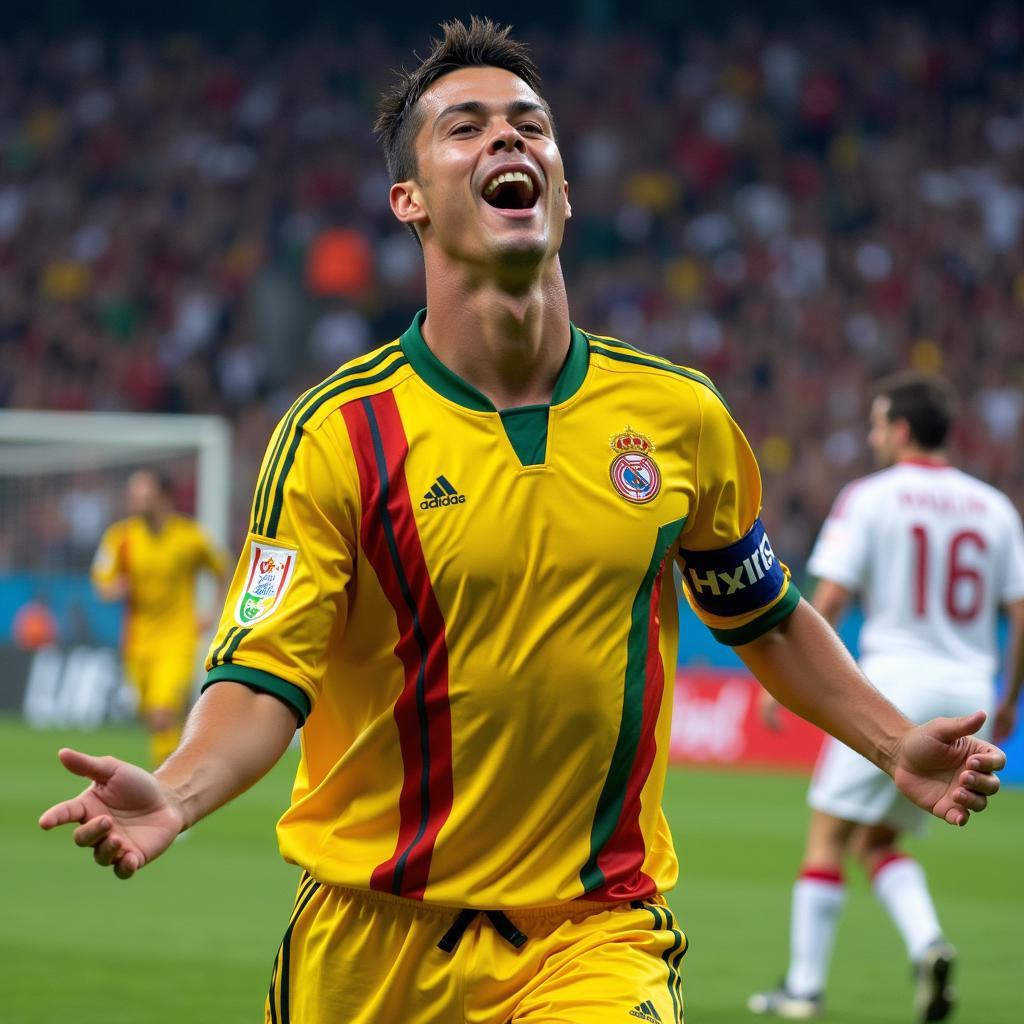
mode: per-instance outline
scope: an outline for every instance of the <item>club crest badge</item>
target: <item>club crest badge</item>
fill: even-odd
[[[636,504],[645,504],[657,497],[661,487],[661,472],[651,454],[656,447],[651,439],[627,426],[625,431],[611,438],[610,445],[615,455],[610,468],[611,481],[618,493],[627,500]]]
[[[246,582],[236,608],[235,619],[241,625],[247,627],[270,616],[279,605],[293,577],[297,552],[293,549],[273,547],[253,540],[250,550],[250,563]]]

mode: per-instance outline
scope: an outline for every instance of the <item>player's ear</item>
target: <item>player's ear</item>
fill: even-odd
[[[913,438],[909,420],[903,417],[899,417],[891,421],[893,428],[895,429],[897,442],[900,446],[906,446],[910,444]]]
[[[423,225],[430,221],[423,200],[423,195],[415,180],[410,179],[405,181],[394,183],[391,187],[389,195],[390,206],[397,219],[405,225]]]
[[[565,205],[565,215],[566,219],[570,219],[572,215],[571,206],[569,200],[569,184],[567,180],[563,182],[563,189]]]

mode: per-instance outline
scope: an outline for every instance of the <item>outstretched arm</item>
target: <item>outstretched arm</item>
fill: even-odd
[[[815,609],[834,630],[851,602],[854,595],[850,589],[830,579],[823,578],[819,580],[810,602]],[[759,708],[761,719],[768,728],[776,732],[781,731],[782,723],[779,713],[779,700],[766,690],[761,690]]]
[[[94,757],[68,749],[60,750],[60,759],[69,771],[92,781],[80,795],[49,808],[38,821],[45,830],[76,821],[75,844],[93,848],[95,861],[102,866],[113,866],[118,877],[127,878],[160,855],[179,833],[257,782],[282,756],[296,730],[296,715],[277,698],[237,683],[223,682],[209,688],[198,701],[189,718],[182,743],[176,752],[153,774],[113,757]]]
[[[93,590],[101,601],[110,602],[124,600],[129,596],[130,584],[125,570],[126,558],[126,544],[120,525],[114,524],[105,531],[101,539],[91,565],[90,574]]]
[[[736,648],[739,656],[772,695],[797,714],[819,726],[891,774],[899,787],[913,802],[953,825],[965,825],[972,811],[984,810],[988,797],[997,791],[1000,783],[994,773],[1005,765],[1005,755],[997,748],[972,736],[985,720],[982,712],[960,719],[937,719],[916,727],[868,682],[829,625],[803,600],[785,621],[753,642]]]

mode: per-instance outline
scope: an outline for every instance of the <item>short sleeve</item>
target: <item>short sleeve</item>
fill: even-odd
[[[731,645],[747,644],[782,622],[795,608],[801,598],[787,567],[776,558],[760,518],[761,484],[757,463],[745,437],[720,399],[711,391],[702,389],[699,396],[701,415],[697,453],[694,503],[681,537],[678,557],[687,601],[719,641]]]
[[[344,627],[356,548],[354,514],[357,484],[350,480],[342,455],[323,429],[288,432],[280,427],[270,443],[257,490],[251,526],[230,586],[220,624],[207,658],[207,687],[219,681],[236,681],[275,695],[291,706],[302,723],[316,701],[322,686],[328,646],[333,632]],[[261,515],[258,510],[265,504],[273,514]]]
[[[855,481],[842,490],[836,499],[817,539],[808,562],[808,571],[817,578],[829,580],[853,591],[861,590],[866,582],[869,563],[872,503],[868,499],[867,490],[860,481]]]

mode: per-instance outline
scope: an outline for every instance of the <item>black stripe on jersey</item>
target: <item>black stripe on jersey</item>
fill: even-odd
[[[667,986],[673,1006],[674,1024],[683,1024],[683,1007],[681,978],[678,967],[680,961],[688,946],[683,934],[674,927],[674,921],[668,908],[654,904],[642,903],[639,905],[653,916],[657,930],[670,930],[674,938],[673,944],[662,955],[668,971]]]
[[[388,358],[401,350],[397,341],[382,349],[373,357],[361,365],[345,367],[313,388],[303,393],[292,405],[284,420],[270,459],[260,476],[253,504],[253,512],[251,532],[262,533],[261,524],[266,518],[271,483],[275,475],[288,438],[302,409],[325,389],[344,379],[373,370]]]
[[[271,982],[268,994],[268,1004],[270,1012],[271,1024],[278,1024],[278,1014],[276,1001],[278,969],[281,955],[280,945],[273,961]],[[297,914],[297,908],[298,904],[314,883],[312,878],[303,870],[292,915],[289,921],[289,927],[292,925]]]
[[[280,994],[280,1024],[290,1024],[290,946],[293,929],[304,909],[321,886],[320,882],[314,881],[307,886],[290,920],[279,951],[280,967],[277,986]],[[272,1024],[278,1024],[273,1016],[274,1000],[274,985],[272,980],[269,1001],[272,1012]]]
[[[627,346],[632,351],[626,352],[620,351],[606,347],[590,339],[590,351],[596,354],[603,355],[621,362],[645,366],[666,371],[704,385],[718,398],[730,413],[729,407],[722,395],[710,380],[697,372],[690,370],[667,361],[659,361],[657,357],[653,357]],[[616,341],[614,344],[625,344]]]
[[[274,496],[268,519],[261,524],[264,528],[258,532],[270,539],[275,539],[282,510],[285,484],[302,437],[305,425],[323,404],[350,390],[378,383],[388,378],[398,369],[409,364],[405,356],[400,356],[379,372],[371,376],[342,381],[328,390],[318,393],[316,398],[293,423],[289,443],[274,490]]]
[[[623,349],[628,350],[623,355],[631,354],[638,357],[649,360],[656,365],[685,370],[710,386],[711,382],[707,375],[697,370],[681,366],[664,357],[647,352],[629,343],[616,338],[591,334],[587,334],[588,341],[615,351]]]
[[[444,490],[447,495],[452,496],[456,495],[457,491],[445,477],[444,475],[439,475],[437,482]]]
[[[211,658],[211,668],[221,664],[219,660],[222,653],[231,640],[236,631],[240,628],[236,626],[232,626],[228,631],[223,641],[214,651]]]
[[[252,632],[251,628],[245,628],[239,630],[234,636],[221,658],[221,665],[232,663],[233,657],[242,641]]]
[[[394,342],[380,351],[372,358],[357,366],[344,368],[300,396],[293,404],[285,418],[275,444],[273,454],[261,476],[253,507],[253,517],[252,532],[259,532],[258,526],[261,520],[265,519],[271,483],[275,473],[290,430],[304,405],[324,389],[345,378],[374,369],[382,362],[400,350],[398,343]]]
[[[682,958],[689,949],[688,939],[676,927],[671,910],[667,906],[662,908],[667,920],[667,924],[674,937],[673,946],[663,954],[663,958],[668,966],[670,974],[669,986],[673,993],[673,1004],[676,1005],[678,999],[678,1015],[679,1024],[683,1024],[683,1005],[682,980],[679,965]]]

